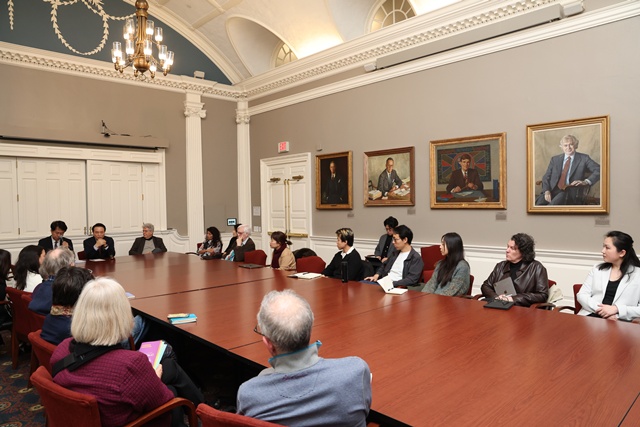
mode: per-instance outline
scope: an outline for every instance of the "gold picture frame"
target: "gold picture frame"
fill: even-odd
[[[527,211],[531,213],[589,213],[608,214],[609,207],[609,116],[598,116],[589,118],[553,122],[527,126]],[[567,163],[565,155],[572,154],[573,159]]]
[[[415,206],[415,191],[414,160],[415,147],[404,147],[400,148],[366,152],[364,154],[364,206]]]
[[[316,209],[353,209],[352,178],[352,151],[344,152],[320,155],[316,155]]]
[[[485,135],[430,141],[430,154],[431,188],[430,196],[432,209],[506,209],[506,132]]]

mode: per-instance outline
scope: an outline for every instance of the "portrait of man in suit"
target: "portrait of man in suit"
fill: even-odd
[[[477,170],[471,167],[471,155],[465,153],[460,156],[458,163],[461,168],[452,171],[449,182],[446,189],[447,192],[452,194],[464,191],[471,191],[475,190],[482,191],[484,187]]]
[[[316,208],[321,209],[352,209],[352,151],[346,152],[316,155]]]
[[[348,203],[348,199],[347,184],[345,179],[337,170],[336,162],[332,160],[329,165],[330,174],[326,179],[322,192],[322,203],[331,204],[343,204]]]
[[[597,183],[600,179],[600,164],[593,160],[588,154],[577,152],[579,141],[577,137],[571,134],[567,134],[561,138],[559,147],[562,149],[563,153],[552,157],[546,171],[541,180],[541,191],[536,200],[536,206],[551,205],[584,204],[583,197],[579,197],[580,193],[585,196],[590,187]]]

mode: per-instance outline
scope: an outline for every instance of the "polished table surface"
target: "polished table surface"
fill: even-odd
[[[103,261],[87,261],[85,267],[91,270],[95,276],[110,276],[116,279],[124,288],[138,299],[161,295],[167,295],[252,281],[270,279],[285,272],[266,268],[247,269],[238,267],[240,263],[228,262],[220,260],[202,260],[198,256],[167,252],[165,253],[117,257],[113,260]]]
[[[267,365],[268,353],[259,336],[252,332],[261,299],[269,290],[291,288],[308,300],[315,314],[312,339],[324,342],[319,353],[324,357],[360,356],[368,363],[373,374],[373,411],[410,425],[620,425],[638,425],[638,405],[633,403],[640,392],[640,325],[517,307],[507,311],[485,309],[480,301],[429,295],[410,291],[402,296],[387,295],[377,286],[352,282],[345,284],[333,279],[298,280],[286,277],[288,273],[269,269],[240,269],[236,263],[200,260],[196,257],[179,254],[166,254],[157,256],[130,257],[124,261],[87,264],[98,275],[102,271],[114,277],[137,296],[131,302],[134,308],[163,322],[170,312],[194,312],[199,322],[177,326],[167,325],[259,365]]]
[[[640,391],[640,325],[516,307],[508,311],[485,309],[480,301],[428,295],[313,327],[312,340],[322,340],[321,356],[330,358],[357,355],[366,360],[373,374],[373,410],[410,425],[618,425]],[[262,342],[232,350],[239,356],[265,365],[268,354]]]
[[[423,294],[412,291],[400,296],[387,295],[377,286],[355,282],[344,284],[338,280],[325,278],[310,280],[295,279],[287,277],[288,272],[276,271],[273,279],[242,283],[232,286],[218,287],[174,295],[162,295],[141,299],[135,299],[130,302],[135,309],[150,316],[167,321],[166,314],[178,312],[188,312],[197,314],[198,322],[176,326],[189,334],[227,350],[232,349],[261,341],[261,337],[252,331],[256,323],[256,316],[264,295],[272,290],[292,289],[305,298],[311,306],[315,317],[314,326],[321,325],[325,323],[339,321],[344,318],[423,296]],[[265,359],[261,358],[260,363],[265,363]]]

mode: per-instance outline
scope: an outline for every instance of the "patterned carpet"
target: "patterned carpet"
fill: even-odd
[[[44,409],[40,404],[40,400],[34,388],[27,388],[27,382],[29,373],[30,353],[21,351],[19,369],[13,370],[11,366],[10,343],[10,334],[4,330],[1,334],[5,345],[0,347],[0,427],[40,427],[45,425]]]

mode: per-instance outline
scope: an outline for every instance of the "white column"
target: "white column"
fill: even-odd
[[[251,201],[251,175],[250,152],[250,133],[249,129],[250,117],[248,109],[248,102],[244,99],[240,99],[237,104],[236,115],[237,130],[238,180],[238,222],[244,224],[251,224],[252,220]]]
[[[195,250],[204,229],[203,186],[202,138],[201,125],[201,120],[206,117],[206,112],[203,108],[204,104],[200,102],[201,98],[199,93],[186,92],[185,108],[184,112],[186,119],[186,166],[187,188],[187,221],[189,241],[191,250]]]

